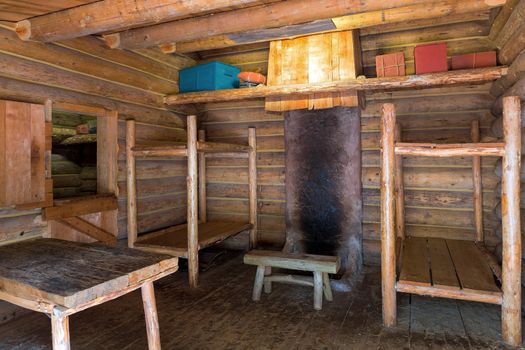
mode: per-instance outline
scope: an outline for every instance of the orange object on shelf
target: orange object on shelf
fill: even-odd
[[[238,78],[246,82],[254,83],[259,84],[265,84],[266,82],[266,77],[263,75],[259,73],[253,72],[242,72],[238,74]]]

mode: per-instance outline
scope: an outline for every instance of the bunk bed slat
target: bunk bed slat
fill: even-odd
[[[500,290],[495,282],[492,270],[488,265],[484,256],[473,241],[446,240],[446,242],[448,247],[459,279],[463,290],[477,291],[500,292]]]
[[[460,289],[460,285],[456,275],[455,269],[445,240],[438,238],[428,238],[428,245],[430,257],[430,263],[432,275],[432,282],[434,286],[438,286],[443,288],[456,289]]]
[[[399,281],[408,284],[424,286],[431,286],[428,251],[426,238],[410,237],[405,240],[404,244],[400,276]]]

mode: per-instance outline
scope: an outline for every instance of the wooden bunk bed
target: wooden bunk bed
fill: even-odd
[[[187,116],[187,144],[159,145],[136,145],[135,128],[135,120],[127,120],[126,148],[127,158],[127,180],[128,194],[127,199],[128,221],[128,246],[143,250],[169,254],[188,259],[189,281],[191,288],[198,285],[199,270],[198,251],[203,249],[241,232],[250,230],[250,247],[255,247],[257,243],[257,181],[256,158],[256,137],[255,128],[248,128],[248,145],[208,142],[204,140],[204,131],[197,132],[196,116]],[[187,192],[187,223],[137,236],[137,198],[135,161],[137,157],[187,157],[188,161]],[[229,222],[207,221],[206,208],[206,160],[210,157],[248,158],[249,212],[249,222]]]
[[[474,121],[472,129],[472,143],[458,144],[421,144],[400,142],[401,130],[397,124],[394,104],[384,104],[382,109],[381,126],[381,170],[381,252],[383,299],[383,319],[385,326],[394,326],[396,322],[396,292],[400,292],[497,304],[502,306],[502,335],[505,343],[516,346],[521,344],[521,266],[520,191],[521,128],[520,103],[519,97],[505,97],[504,102],[504,143],[479,143],[479,125]],[[457,156],[473,156],[473,186],[476,241],[464,241],[434,238],[405,237],[402,156],[452,157]],[[483,245],[482,198],[480,156],[499,156],[503,158],[502,195],[502,227],[503,259],[501,267]]]

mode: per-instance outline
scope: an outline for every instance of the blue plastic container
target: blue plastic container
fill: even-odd
[[[191,92],[212,90],[229,89],[238,88],[240,82],[238,76],[240,69],[230,65],[215,61],[184,69],[179,72],[179,84],[180,92]]]

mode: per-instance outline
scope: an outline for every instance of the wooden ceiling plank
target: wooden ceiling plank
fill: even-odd
[[[48,42],[75,38],[93,34],[121,29],[125,27],[147,25],[176,19],[187,15],[216,10],[230,6],[245,5],[258,0],[195,0],[191,1],[169,0],[105,0],[37,17],[17,23],[17,33],[21,39]]]

